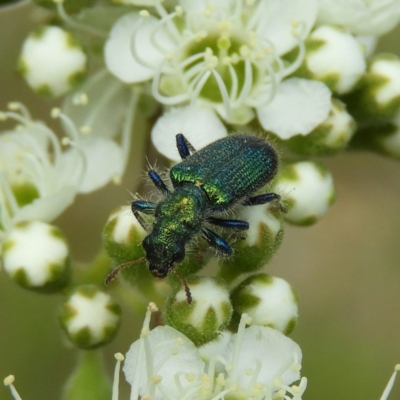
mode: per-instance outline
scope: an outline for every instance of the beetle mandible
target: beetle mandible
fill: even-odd
[[[273,147],[262,138],[247,134],[237,134],[222,138],[197,151],[193,147],[183,134],[176,134],[176,143],[182,162],[172,167],[169,173],[174,191],[170,191],[160,176],[153,169],[147,172],[155,187],[165,196],[160,202],[154,203],[141,200],[133,201],[131,205],[132,212],[140,224],[149,232],[150,228],[139,213],[154,215],[154,222],[150,232],[144,239],[142,244],[146,254],[145,258],[149,264],[149,269],[154,277],[165,278],[171,270],[181,278],[185,288],[188,302],[193,301],[186,280],[178,274],[174,266],[183,261],[185,254],[185,246],[195,235],[200,234],[217,253],[223,256],[230,256],[233,250],[226,241],[208,227],[212,225],[229,229],[246,230],[250,227],[247,221],[220,218],[220,214],[239,204],[248,206],[264,204],[276,200],[281,200],[277,193],[269,193],[251,196],[275,176],[278,165],[278,156]],[[107,285],[121,269],[143,260],[142,259],[122,264],[111,272],[106,279]]]

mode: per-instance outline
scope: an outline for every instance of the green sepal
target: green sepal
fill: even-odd
[[[87,400],[91,399],[102,400],[107,400],[111,399],[111,383],[105,370],[103,360],[100,352],[96,351],[83,351],[80,357],[77,367],[66,384],[62,398],[64,400]]]

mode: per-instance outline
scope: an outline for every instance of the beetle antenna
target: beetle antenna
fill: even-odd
[[[111,271],[111,272],[106,278],[104,282],[105,286],[108,286],[110,283],[121,270],[138,263],[144,261],[145,261],[145,257],[142,257],[136,260],[132,261],[131,261],[121,264],[117,267]]]
[[[176,269],[177,268],[172,268],[172,270],[175,274],[181,281],[184,287],[188,304],[191,304],[192,300],[193,300],[190,289],[186,280]]]

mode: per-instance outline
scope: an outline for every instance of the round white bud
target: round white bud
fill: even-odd
[[[142,240],[146,236],[146,232],[132,213],[130,206],[122,206],[112,212],[107,221],[103,233],[103,240],[107,251],[110,257],[121,263],[132,260],[143,256],[143,251],[141,247]]]
[[[262,273],[247,278],[234,290],[231,296],[235,314],[239,316],[245,313],[251,317],[253,325],[269,326],[282,332],[288,334],[294,329],[298,316],[298,308],[297,295],[292,288],[285,280]]]
[[[44,26],[34,31],[28,36],[23,45],[19,61],[19,69],[30,87],[38,93],[51,97],[61,96],[79,84],[82,80],[86,72],[87,57],[81,46],[77,40],[73,35],[57,26]]]
[[[3,243],[2,248],[2,258],[5,271],[12,277],[12,279],[25,288],[45,292],[54,292],[59,290],[65,286],[69,281],[70,276],[69,253],[67,242],[62,232],[55,226],[39,221],[19,222],[10,232]]]
[[[362,90],[363,94],[367,97],[366,101],[370,104],[370,108],[374,107],[379,116],[393,116],[400,110],[400,59],[396,56],[392,54],[380,54],[373,58],[369,65],[366,80],[366,87]]]
[[[170,298],[166,307],[165,319],[167,323],[184,334],[197,345],[202,345],[216,338],[219,332],[226,328],[230,320],[232,313],[232,306],[230,300],[229,293],[225,286],[221,281],[214,278],[204,277],[198,277],[188,281],[192,298],[191,304],[188,304],[186,293],[183,289]]]
[[[60,322],[67,335],[71,342],[81,348],[93,348],[101,346],[107,343],[113,339],[119,327],[121,310],[119,305],[112,299],[110,295],[102,291],[93,285],[87,285],[76,288],[66,300],[63,305],[60,316]]]
[[[366,69],[366,64],[362,48],[357,40],[351,35],[331,26],[321,26],[311,33],[308,39],[307,50],[307,54],[305,60],[306,66],[313,79],[322,81],[333,91],[339,94],[343,94],[352,90],[362,77]]]
[[[281,194],[285,204],[288,205],[289,210],[284,217],[287,222],[297,225],[311,225],[321,218],[326,212],[335,199],[335,192],[331,173],[323,166],[318,162],[304,161],[290,164],[284,165],[274,183],[274,191]]]

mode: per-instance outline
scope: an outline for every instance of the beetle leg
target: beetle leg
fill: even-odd
[[[265,204],[275,200],[280,200],[281,196],[275,193],[265,193],[267,194],[263,194],[248,198],[242,204],[245,206],[249,206]]]
[[[148,173],[149,176],[152,181],[158,190],[159,190],[165,195],[170,193],[169,189],[167,187],[159,175],[153,170],[149,170]]]
[[[135,217],[140,224],[145,230],[149,229],[148,225],[140,215],[139,212],[141,212],[145,214],[154,214],[155,206],[156,208],[155,204],[147,202],[142,200],[138,200],[131,203],[131,209]]]
[[[279,207],[281,211],[286,213],[287,209],[284,204],[281,203],[281,196],[275,193],[265,193],[267,194],[263,194],[252,197],[249,198],[242,203],[245,206],[249,206],[265,204],[274,201],[278,201],[279,203]]]
[[[182,160],[186,158],[191,155],[191,153],[196,151],[194,148],[191,144],[182,133],[180,133],[176,135],[176,143],[178,151],[182,159]]]
[[[225,256],[230,256],[232,253],[232,249],[227,242],[215,233],[207,228],[202,228],[201,233],[201,235],[209,244],[211,246],[221,253]]]
[[[239,220],[228,220],[212,217],[208,217],[206,221],[214,225],[219,226],[224,228],[241,230],[245,230],[249,229],[249,223],[245,221]]]

